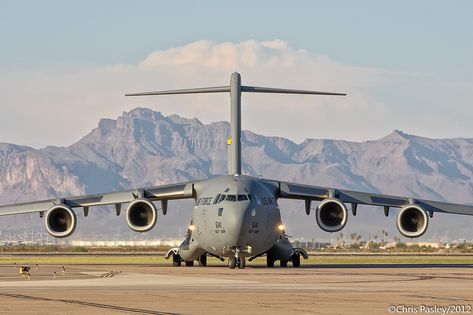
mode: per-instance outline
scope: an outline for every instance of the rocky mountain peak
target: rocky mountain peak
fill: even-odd
[[[412,136],[403,132],[404,131],[398,130],[396,129],[386,136],[380,139],[380,140],[389,141],[408,141],[412,139]]]
[[[94,193],[199,179],[225,174],[227,167],[227,139],[230,127],[228,122],[219,122],[204,124],[196,118],[190,119],[174,115],[167,116],[147,108],[136,108],[114,119],[102,119],[96,128],[79,141],[68,147],[49,147],[40,150],[9,144],[0,144],[0,201],[4,203],[88,193]],[[251,175],[310,184],[403,195],[464,203],[473,203],[473,139],[449,139],[437,140],[413,136],[397,130],[379,140],[362,142],[354,142],[338,140],[309,139],[299,144],[283,137],[268,137],[246,130],[242,132],[243,173]]]

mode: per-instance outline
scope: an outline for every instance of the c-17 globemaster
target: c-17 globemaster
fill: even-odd
[[[266,255],[267,267],[273,267],[275,262],[279,259],[281,267],[286,267],[289,261],[295,267],[300,267],[300,256],[307,258],[307,253],[302,249],[293,247],[287,238],[277,202],[281,199],[296,199],[305,201],[305,214],[310,215],[313,201],[320,202],[315,210],[315,220],[321,229],[328,232],[337,232],[343,229],[347,223],[349,211],[346,205],[350,204],[352,214],[356,216],[358,204],[382,206],[387,217],[391,208],[400,208],[397,218],[397,228],[403,236],[414,238],[423,235],[427,230],[429,218],[436,212],[473,215],[473,206],[432,201],[414,198],[367,193],[334,188],[307,185],[242,175],[241,170],[241,92],[262,93],[310,94],[318,95],[342,96],[347,94],[248,86],[241,85],[241,76],[237,73],[232,73],[229,86],[224,86],[128,94],[133,96],[229,92],[231,99],[231,136],[228,140],[228,174],[211,179],[134,189],[124,191],[62,198],[0,206],[0,215],[5,215],[38,212],[44,219],[47,230],[52,236],[60,238],[69,236],[74,232],[77,221],[75,212],[77,208],[82,208],[86,217],[91,206],[115,205],[116,215],[120,214],[122,204],[128,204],[125,213],[127,223],[131,229],[137,232],[145,232],[151,230],[157,222],[158,210],[153,202],[160,201],[163,216],[168,212],[168,200],[187,199],[195,199],[195,204],[192,214],[192,219],[185,239],[178,248],[171,249],[166,255],[166,259],[172,257],[174,266],[179,266],[184,262],[189,267],[196,261],[205,266],[207,262],[207,256],[213,256],[221,259],[228,258],[229,268],[245,268],[247,258],[251,259]]]

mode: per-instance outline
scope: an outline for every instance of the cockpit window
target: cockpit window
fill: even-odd
[[[236,195],[227,195],[226,200],[229,201],[235,202],[236,200]]]
[[[227,195],[221,194],[219,197],[218,203],[220,203],[225,200],[226,196]]]
[[[241,201],[248,200],[248,199],[247,195],[238,195],[238,201]]]
[[[217,194],[215,198],[214,199],[213,204],[217,204],[220,198],[221,194]]]

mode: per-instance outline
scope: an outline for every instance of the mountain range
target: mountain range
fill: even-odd
[[[65,196],[112,191],[199,179],[225,174],[227,167],[227,138],[231,132],[229,122],[203,123],[196,118],[189,119],[174,115],[167,116],[146,108],[136,108],[115,119],[102,119],[96,128],[77,142],[67,147],[48,147],[40,149],[5,143],[0,144],[0,202],[4,204]],[[244,129],[242,133],[243,174],[317,185],[416,197],[444,201],[473,204],[473,139],[431,139],[407,134],[397,130],[380,139],[361,142],[320,139],[308,139],[299,144],[285,138],[265,136]],[[172,201],[167,217],[159,216],[157,227],[145,235],[137,235],[127,229],[123,215],[117,218],[111,208],[92,209],[89,218],[80,217],[78,227],[71,239],[104,238],[182,238],[190,220],[192,201]],[[320,231],[313,217],[307,220],[302,202],[280,201],[282,213],[288,234],[301,238],[330,239],[336,236]],[[381,210],[362,206],[357,217],[350,217],[345,233],[361,233],[365,238],[381,234],[382,229],[387,230],[391,237],[398,234],[395,229],[395,210],[387,220]],[[424,239],[462,238],[473,239],[473,217],[437,214],[432,220]],[[0,217],[0,231],[38,230],[43,225],[38,215]]]

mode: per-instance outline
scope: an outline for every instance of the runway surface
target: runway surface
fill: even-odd
[[[30,279],[25,275],[20,275],[17,267],[10,265],[0,265],[0,314],[13,314],[275,314],[388,314],[389,305],[405,305],[406,307],[463,305],[467,307],[473,304],[473,265],[418,265],[312,265],[297,269],[268,268],[260,266],[250,266],[243,270],[231,270],[223,266],[173,268],[166,265],[75,265],[65,266],[65,273],[59,265],[31,266]],[[473,314],[470,307],[464,314]]]

